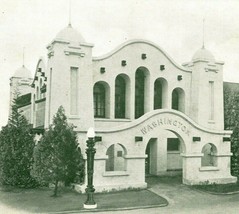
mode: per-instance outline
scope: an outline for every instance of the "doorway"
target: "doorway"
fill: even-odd
[[[146,177],[150,175],[151,177],[152,175],[159,176],[177,176],[182,177],[183,167],[183,163],[181,153],[184,153],[185,149],[184,143],[181,137],[176,133],[170,130],[161,130],[158,138],[151,138],[148,142],[145,151],[145,153],[147,156],[145,160],[145,175]]]
[[[157,138],[151,138],[148,143],[146,148],[146,152],[147,158],[145,160],[145,174],[146,176],[151,175],[157,175]]]

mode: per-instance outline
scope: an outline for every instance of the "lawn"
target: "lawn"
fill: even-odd
[[[239,191],[239,182],[238,182],[234,184],[216,184],[200,185],[194,185],[193,188],[195,188],[199,190],[215,193],[228,193],[235,192]]]
[[[203,191],[205,191],[213,193],[224,193],[239,192],[239,182],[238,182],[234,184],[207,184],[188,186],[193,189],[197,189]],[[162,183],[167,184],[174,186],[176,186],[182,184],[182,176],[180,175],[176,175],[178,176],[150,176],[146,177],[146,182],[147,182],[149,187]]]
[[[86,199],[86,194],[81,194],[69,189],[62,190],[59,197],[51,197],[53,191],[47,188],[27,189],[10,188],[6,188],[0,187],[0,199],[1,203],[16,209],[29,212],[36,213],[47,213],[51,212],[72,211],[83,211],[83,204]],[[98,206],[97,209],[100,210],[110,210],[128,208],[143,208],[153,206],[165,206],[168,204],[167,200],[147,190],[137,190],[133,191],[125,191],[110,193],[95,194],[95,200]]]

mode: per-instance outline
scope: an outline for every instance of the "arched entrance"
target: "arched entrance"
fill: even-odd
[[[183,167],[182,158],[181,154],[185,152],[185,145],[183,140],[178,133],[171,130],[163,129],[159,130],[157,139],[154,137],[149,139],[145,151],[146,156],[145,163],[145,176],[154,175],[166,175],[171,176],[178,175],[182,176]]]
[[[147,173],[154,175],[172,175],[181,171],[181,182],[188,185],[200,184],[205,182],[210,183],[235,183],[237,179],[230,174],[230,144],[229,137],[232,132],[226,131],[219,131],[207,129],[197,124],[183,113],[179,111],[166,109],[161,109],[148,112],[136,120],[117,127],[116,128],[97,130],[97,135],[101,136],[101,142],[97,142],[95,146],[97,151],[94,162],[96,171],[94,180],[97,191],[104,191],[112,189],[147,188],[147,180],[144,175]],[[117,140],[114,144],[119,144],[116,146],[110,146]],[[175,175],[175,181],[180,182]],[[82,141],[86,138],[81,138]]]

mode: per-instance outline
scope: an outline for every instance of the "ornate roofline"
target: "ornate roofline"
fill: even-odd
[[[46,66],[45,59],[42,57],[41,56],[38,60],[35,71],[32,83],[33,84],[35,80],[36,75],[37,77],[38,68],[41,62],[43,63],[44,69],[45,70],[46,70]]]
[[[106,59],[110,57],[115,54],[121,50],[125,47],[132,44],[138,43],[142,43],[150,45],[159,50],[167,59],[179,69],[186,72],[190,72],[191,73],[192,71],[183,67],[175,62],[163,49],[156,44],[150,41],[141,39],[133,39],[135,40],[130,40],[124,43],[123,43],[108,53],[102,56],[97,57],[93,57],[93,61],[98,61]]]

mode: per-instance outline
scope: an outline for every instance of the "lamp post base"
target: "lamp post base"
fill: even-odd
[[[97,204],[85,204],[83,205],[85,209],[96,209],[97,208]]]

